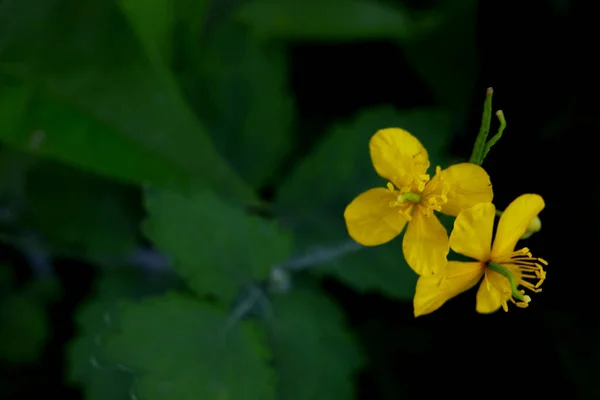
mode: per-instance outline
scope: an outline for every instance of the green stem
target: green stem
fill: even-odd
[[[492,102],[493,90],[491,87],[487,89],[482,118],[482,120],[479,132],[475,142],[471,157],[469,161],[474,164],[480,165],[483,161],[483,155],[485,147],[488,134],[490,129],[492,112]]]
[[[525,301],[523,294],[520,293],[517,288],[517,284],[514,277],[510,271],[501,265],[491,261],[487,262],[487,267],[496,272],[506,277],[509,281],[511,285],[512,293],[513,297],[521,301]]]
[[[506,127],[506,121],[503,112],[500,110],[495,113],[500,122],[500,126],[497,133],[487,142],[483,151],[481,162],[482,160],[482,163],[493,145],[495,145],[502,136],[503,132]]]

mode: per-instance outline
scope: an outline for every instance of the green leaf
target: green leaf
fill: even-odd
[[[137,183],[148,181],[160,184],[175,182],[183,182],[187,179],[183,169],[129,139],[112,126],[76,109],[69,104],[37,90],[22,81],[0,76],[0,139],[14,147],[34,154],[65,162],[81,168],[129,183]]]
[[[142,178],[140,172],[156,163],[163,172],[168,164],[181,173],[224,194],[244,201],[254,199],[254,194],[217,152],[204,129],[188,107],[171,73],[163,66],[150,62],[116,5],[110,2],[78,2],[66,0],[49,17],[7,50],[0,64],[0,106],[17,104],[0,114],[0,139],[27,149],[32,141],[37,151],[113,177]],[[169,172],[169,184],[180,182]],[[33,116],[28,113],[31,101],[35,107]],[[32,129],[45,134],[32,137]],[[164,177],[154,180],[164,185]],[[60,43],[60,46],[48,46],[47,43]],[[56,108],[61,113],[55,116]]]
[[[0,150],[0,200],[7,211],[13,214],[18,207],[25,202],[24,195],[25,197],[26,171],[38,161],[35,157],[3,146]],[[6,222],[10,222],[11,219],[7,215]]]
[[[266,400],[275,399],[273,372],[266,366],[269,359],[263,336],[256,326],[247,321],[230,326],[227,313],[219,309],[176,294],[149,299],[139,304],[126,304],[121,311],[121,332],[107,339],[107,353],[117,361],[140,372],[136,386],[139,397],[149,400],[176,399],[184,400],[207,399]]]
[[[99,262],[103,260],[109,262],[114,258],[122,260],[129,256],[136,246],[139,238],[138,227],[141,211],[138,207],[139,198],[136,192],[127,187],[53,163],[42,162],[28,171],[25,189],[27,201],[22,223],[34,228],[44,236],[58,253],[76,254]]]
[[[288,77],[287,54],[279,43],[257,40],[236,24],[227,21],[208,37],[199,66],[201,83],[196,91],[204,94],[200,102],[199,112],[209,124],[215,144],[222,153],[227,154],[231,162],[245,179],[255,187],[260,187],[275,171],[291,146],[294,117],[294,106],[287,81]]]
[[[0,301],[0,317],[3,322],[0,331],[0,359],[13,363],[30,363],[35,361],[41,354],[44,345],[49,334],[48,317],[43,305],[23,294],[14,294]]]
[[[0,297],[0,349],[0,359],[12,363],[33,363],[40,357],[50,334],[49,317],[47,310],[48,305],[57,298],[59,291],[57,282],[50,280],[30,281],[23,289],[15,290],[4,288]],[[10,271],[8,267],[0,266],[0,269]]]
[[[417,137],[428,150],[432,166],[431,171],[435,165],[445,166],[449,160],[443,155],[450,136],[450,122],[447,114],[437,109],[416,109],[399,112],[390,107],[379,107],[362,112],[352,121],[335,126],[323,139],[312,152],[283,183],[276,200],[276,212],[283,224],[294,231],[296,240],[295,250],[300,253],[309,251],[313,248],[335,246],[351,240],[348,235],[343,217],[343,212],[348,203],[361,192],[373,187],[384,187],[386,182],[376,175],[370,160],[368,143],[371,137],[378,129],[389,127],[400,127],[406,129]],[[362,249],[326,264],[322,271],[339,279],[360,291],[380,291],[388,296],[406,300],[412,297],[417,276],[412,271],[405,262],[402,253],[401,236],[386,245]]]
[[[279,376],[279,398],[287,400],[310,400],[318,398],[332,400],[348,400],[354,398],[354,375],[363,363],[362,355],[354,339],[344,324],[342,312],[335,303],[317,291],[298,290],[275,298],[273,306],[273,318],[270,323],[271,343],[274,355],[274,364]]]
[[[274,0],[255,0],[244,3],[239,9],[239,19],[250,26],[258,35],[287,39],[302,40],[349,41],[388,38],[409,39],[419,34],[422,29],[429,30],[431,25],[435,25],[435,21],[428,18],[418,20],[413,18],[402,9],[397,6],[393,7],[380,2],[375,2],[364,0],[336,0],[330,1],[308,0],[302,2]]]
[[[174,0],[156,0],[150,3],[144,0],[119,0],[119,5],[136,32],[142,44],[151,60],[157,64],[161,64],[170,60],[172,51],[171,46],[171,37],[174,20]]]
[[[37,158],[25,153],[5,148],[0,151],[0,201],[4,207],[0,220],[6,230],[2,239],[18,247],[26,246],[30,239],[28,232],[34,232],[41,246],[55,256],[64,256],[82,258],[104,265],[112,264],[116,260],[121,261],[129,257],[140,239],[139,224],[142,214],[137,190],[60,164]]]
[[[174,267],[193,289],[202,295],[211,294],[225,301],[232,300],[243,285],[251,284],[254,280],[266,278],[272,266],[288,257],[291,245],[290,237],[271,223],[258,217],[249,215],[242,209],[234,207],[210,192],[206,191],[197,191],[189,195],[166,190],[154,189],[146,192],[145,201],[149,217],[145,224],[144,231],[149,239],[164,253],[172,257],[174,261]]]
[[[0,4],[0,56],[6,48],[15,40],[26,33],[34,26],[44,19],[48,15],[59,0],[46,0],[42,2],[35,0],[22,0],[18,1],[5,1]]]
[[[457,121],[463,124],[471,105],[471,100],[478,73],[478,64],[476,42],[477,8],[479,3],[475,0],[468,0],[455,2],[440,2],[440,6],[436,12],[439,17],[439,24],[413,41],[400,43],[409,62],[413,65],[416,72],[421,75],[425,82],[429,85],[440,104],[453,112]]]
[[[177,22],[187,37],[187,39],[191,39],[193,43],[197,44],[198,40],[202,35],[208,24],[209,11],[212,11],[215,4],[210,0],[175,0],[175,14]]]
[[[161,276],[151,277],[147,274],[143,275],[134,271],[122,269],[104,270],[97,280],[94,295],[76,312],[77,335],[68,345],[67,353],[69,369],[68,374],[69,383],[81,388],[87,400],[132,400],[131,393],[134,388],[134,374],[122,366],[109,362],[104,355],[105,336],[116,329],[115,320],[118,310],[118,303],[124,299],[138,299],[143,296],[161,294],[173,281]]]
[[[129,372],[114,365],[107,363],[102,354],[101,344],[103,335],[109,328],[107,321],[108,310],[115,308],[114,303],[109,301],[93,301],[78,312],[77,318],[80,328],[77,336],[70,344],[68,348],[69,370],[69,380],[71,384],[81,387],[86,400],[131,400],[130,392],[133,387],[133,375]]]

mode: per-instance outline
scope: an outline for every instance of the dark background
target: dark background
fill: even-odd
[[[442,83],[453,79],[452,69],[473,68],[472,82],[464,94],[443,97],[423,75],[407,51],[390,40],[360,38],[344,42],[292,39],[283,46],[289,60],[288,84],[296,103],[297,121],[293,150],[287,153],[273,175],[256,188],[266,202],[275,201],[280,183],[318,144],[332,122],[348,120],[365,108],[392,104],[397,110],[440,105],[453,112],[452,135],[448,153],[455,159],[468,159],[479,126],[485,88],[494,87],[494,109],[503,109],[509,126],[484,163],[495,188],[495,203],[501,210],[521,193],[539,193],[547,203],[541,217],[543,229],[526,242],[534,254],[549,261],[547,281],[528,309],[479,316],[474,310],[475,289],[457,297],[432,314],[415,320],[410,301],[395,300],[384,294],[358,290],[331,275],[317,281],[344,310],[349,326],[355,332],[367,360],[355,378],[356,399],[407,399],[454,395],[469,398],[567,396],[573,398],[598,398],[597,378],[600,349],[598,345],[596,263],[593,251],[597,246],[594,208],[597,183],[593,177],[597,152],[593,143],[598,132],[593,86],[597,72],[593,65],[594,52],[586,45],[594,26],[593,15],[582,3],[556,0],[520,2],[485,1],[476,6],[476,66],[432,61],[428,66]],[[89,296],[104,267],[84,257],[41,252],[47,256],[59,290],[42,288],[48,331],[37,352],[27,361],[0,361],[0,398],[28,399],[50,394],[65,398],[83,398],[79,390],[66,382],[70,366],[66,346],[78,333],[73,316]],[[0,259],[14,274],[13,291],[24,292],[43,274],[29,249],[13,241],[23,224],[6,223]],[[410,1],[401,4],[416,11],[438,7],[439,3]],[[449,40],[446,51],[455,52],[448,60],[472,59]],[[127,191],[136,214],[141,214],[139,189]],[[1,340],[9,342],[27,334],[15,331],[1,335]],[[0,14],[0,21],[19,21],[20,14]],[[6,1],[0,3],[0,13],[10,11]],[[435,53],[437,48],[421,48],[422,53]],[[16,308],[4,307],[2,313],[15,313]],[[359,167],[371,171],[370,163]]]

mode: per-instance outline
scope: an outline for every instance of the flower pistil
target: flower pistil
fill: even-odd
[[[525,290],[518,290],[517,287],[521,286],[537,294],[542,291],[541,287],[546,277],[546,272],[542,267],[549,264],[544,259],[533,257],[528,248],[524,248],[513,252],[509,258],[505,260],[489,261],[486,264],[487,268],[500,274],[507,278],[510,283],[512,291],[512,296],[508,299],[521,308],[526,308],[532,299],[525,294]],[[505,300],[501,307],[507,312],[507,304]],[[535,283],[530,280],[538,280]]]

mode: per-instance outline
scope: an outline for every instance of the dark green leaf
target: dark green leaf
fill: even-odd
[[[101,346],[104,334],[110,327],[109,310],[114,309],[114,302],[108,301],[95,301],[86,305],[78,314],[78,324],[80,328],[78,335],[69,345],[68,353],[70,369],[69,374],[69,379],[71,383],[81,387],[86,400],[131,400],[130,392],[133,387],[133,374],[113,364],[108,364],[102,355]]]
[[[335,246],[351,240],[347,233],[343,216],[344,209],[351,200],[363,191],[373,187],[385,186],[386,182],[375,173],[370,160],[368,143],[372,135],[379,129],[389,127],[400,127],[406,129],[416,136],[428,150],[432,166],[448,164],[442,155],[450,134],[449,119],[447,114],[435,109],[418,109],[400,112],[388,107],[381,107],[363,112],[353,121],[334,127],[284,183],[279,193],[276,206],[278,214],[284,224],[295,231],[297,252],[305,252],[317,247]],[[358,290],[365,291],[377,290],[395,298],[408,299],[413,295],[416,276],[404,261],[400,237],[386,245],[363,249],[328,263],[322,270],[328,274],[332,274]]]
[[[21,294],[14,294],[0,301],[0,317],[2,321],[2,327],[0,330],[0,359],[13,363],[26,363],[35,361],[39,356],[49,333],[48,318],[45,310],[42,305],[35,300]]]
[[[287,55],[283,48],[276,43],[259,41],[235,24],[227,21],[208,37],[200,63],[201,81],[199,89],[203,96],[199,112],[210,125],[214,141],[221,153],[226,155],[242,176],[257,188],[275,172],[290,146],[292,129],[294,120],[294,105],[287,84],[288,74]]]
[[[26,176],[27,171],[39,161],[35,157],[9,148],[3,147],[0,151],[0,201],[4,209],[2,217],[3,222],[8,222],[14,217],[6,214],[14,214],[16,210],[24,203]]]
[[[5,77],[0,79],[0,139],[17,148],[39,155],[70,163],[75,166],[127,182],[137,183],[147,181],[163,184],[173,181],[185,182],[185,175],[182,169],[128,138],[113,126],[76,109],[69,104],[37,90],[21,81]]]
[[[291,39],[339,41],[349,41],[365,39],[397,38],[406,40],[435,24],[434,20],[427,19],[415,20],[401,8],[389,6],[383,3],[364,0],[338,0],[330,1],[308,0],[300,2],[290,0],[286,1],[276,0],[255,0],[244,3],[239,11],[239,19],[251,27],[257,33],[264,36]]]
[[[156,0],[150,3],[144,0],[119,0],[120,6],[139,38],[148,55],[152,61],[160,65],[169,61],[171,57],[171,38],[174,20],[174,0]]]
[[[273,372],[267,367],[268,355],[261,332],[251,322],[244,322],[233,325],[229,324],[227,313],[211,306],[174,294],[146,300],[139,304],[126,304],[121,311],[121,333],[108,338],[107,348],[112,358],[138,371],[137,392],[141,398],[152,400],[174,399],[185,400],[207,399],[266,400],[275,399]]]
[[[478,66],[476,47],[476,18],[478,2],[474,0],[453,2],[441,2],[440,7],[437,11],[440,23],[433,29],[420,36],[413,41],[401,43],[408,60],[413,65],[416,72],[421,75],[438,99],[439,103],[451,110],[457,121],[463,124],[470,107],[477,76]],[[484,88],[481,92],[482,100],[484,95]]]
[[[34,228],[49,240],[54,250],[58,252],[64,251],[98,261],[109,261],[114,258],[122,260],[129,256],[136,246],[139,238],[138,227],[141,212],[135,202],[140,200],[136,192],[106,180],[62,166],[47,162],[43,162],[28,171],[25,190],[27,198],[26,208],[22,211],[24,224]]]
[[[11,106],[0,114],[0,138],[25,148],[35,147],[40,152],[110,176],[163,183],[167,175],[169,183],[180,183],[179,174],[196,179],[226,195],[248,200],[253,199],[253,194],[218,154],[202,126],[189,109],[171,73],[162,65],[150,62],[116,5],[109,2],[78,2],[66,0],[48,18],[25,35],[4,54],[1,65],[0,107]],[[154,179],[157,170],[162,172],[161,179]],[[157,163],[151,173],[144,170]],[[61,43],[50,48],[46,43]],[[35,113],[29,115],[30,105]]]
[[[148,238],[163,252],[173,258],[175,268],[194,290],[201,294],[212,294],[225,301],[232,300],[243,285],[252,283],[256,279],[266,278],[272,266],[288,257],[291,243],[290,237],[271,223],[258,217],[248,215],[244,210],[232,206],[208,191],[197,191],[190,196],[165,190],[153,189],[146,192],[146,206],[149,216],[144,230]]]
[[[68,359],[69,367],[68,378],[70,383],[81,387],[87,400],[132,400],[131,393],[134,388],[134,374],[122,366],[108,361],[104,354],[104,344],[105,336],[116,329],[115,320],[117,315],[118,303],[124,299],[139,299],[142,295],[159,294],[173,281],[162,276],[150,276],[120,269],[105,271],[97,280],[94,295],[76,314],[77,328],[77,336],[68,346]]]
[[[36,361],[41,355],[50,334],[50,323],[47,308],[50,302],[55,301],[59,293],[59,287],[57,282],[52,280],[39,280],[30,282],[21,290],[12,290],[5,287],[0,295],[0,345],[0,359],[12,363],[31,363]],[[8,267],[0,266],[0,269],[9,271]],[[7,278],[5,285],[11,280]]]
[[[186,35],[190,38],[193,43],[198,43],[198,41],[205,29],[209,19],[209,12],[217,5],[210,0],[175,0],[175,14],[177,21],[183,29]]]
[[[344,324],[343,314],[336,304],[317,291],[298,290],[298,291],[278,297],[274,300],[273,318],[271,324],[271,342],[275,360],[274,364],[279,374],[279,398],[287,400],[310,400],[319,398],[331,400],[349,400],[354,398],[354,375],[362,365],[362,356],[354,339]]]
[[[47,17],[59,0],[46,0],[42,2],[38,0],[21,0],[17,1],[4,1],[0,3],[0,56],[6,48],[15,40],[29,31],[34,26]]]

